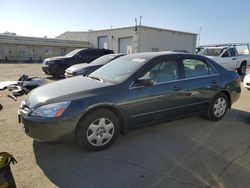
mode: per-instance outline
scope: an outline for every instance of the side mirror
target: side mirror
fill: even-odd
[[[134,82],[133,86],[136,87],[143,87],[152,86],[154,83],[154,81],[150,79],[140,78]]]

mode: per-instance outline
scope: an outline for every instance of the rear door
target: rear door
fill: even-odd
[[[207,62],[203,59],[192,57],[184,57],[180,59],[182,70],[181,68],[182,76],[182,86],[183,90],[182,97],[183,98],[182,102],[183,108],[185,108],[186,113],[191,113],[203,111],[207,111],[209,101],[213,98],[218,89],[218,85],[220,81],[220,76],[216,70]]]

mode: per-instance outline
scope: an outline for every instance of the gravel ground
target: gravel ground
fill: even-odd
[[[250,92],[242,87],[242,94],[239,100],[233,106],[222,121],[216,122],[211,122],[198,117],[187,118],[175,121],[142,128],[131,131],[126,136],[120,136],[111,148],[100,152],[89,152],[81,149],[74,143],[39,143],[26,136],[17,121],[17,110],[20,103],[24,97],[19,97],[16,102],[6,97],[9,91],[0,91],[0,102],[2,106],[0,113],[0,151],[6,151],[14,155],[18,162],[16,165],[12,165],[12,171],[18,187],[106,187],[111,188],[124,187],[169,187],[173,188],[178,187],[238,187],[249,187],[250,183],[250,107],[249,102]],[[0,81],[11,80],[16,80],[23,74],[34,76],[46,77],[41,71],[41,64],[0,64]]]

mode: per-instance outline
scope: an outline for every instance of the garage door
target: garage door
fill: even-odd
[[[119,38],[119,53],[128,53],[128,54],[132,53],[132,37],[127,37],[125,38]]]
[[[103,48],[107,49],[108,48],[107,43],[107,36],[100,36],[102,37],[98,37],[98,48],[104,49]]]

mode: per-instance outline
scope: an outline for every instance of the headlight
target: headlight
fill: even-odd
[[[42,106],[32,111],[31,116],[40,117],[60,117],[67,108],[69,106],[70,102],[71,101],[66,101],[68,102],[63,102],[50,104]]]
[[[84,73],[86,71],[83,70],[75,72],[76,75],[80,75]]]
[[[77,75],[81,75],[86,76],[88,74],[88,70],[83,70],[79,71],[75,74]]]
[[[54,61],[53,61],[46,61],[46,63],[44,64],[49,65],[54,63]]]

